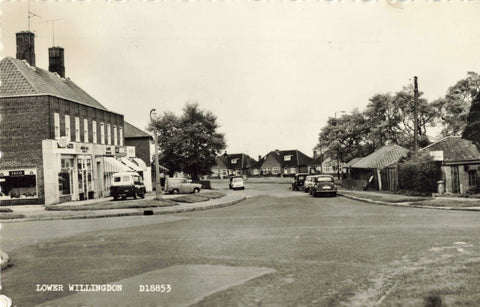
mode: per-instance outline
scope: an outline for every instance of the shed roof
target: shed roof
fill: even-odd
[[[409,150],[401,146],[395,144],[391,144],[382,147],[376,151],[365,157],[350,166],[353,168],[381,169],[398,162],[403,158],[407,157]]]
[[[462,138],[458,136],[450,136],[442,139],[430,145],[419,150],[419,153],[428,153],[432,151],[443,151],[443,158],[445,162],[453,162],[475,160],[480,160],[480,153],[476,145],[475,145],[470,141]]]

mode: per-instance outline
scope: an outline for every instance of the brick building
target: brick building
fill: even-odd
[[[117,158],[127,156],[127,149],[124,143],[124,119],[122,115],[107,109],[65,76],[63,48],[55,47],[49,48],[50,72],[35,66],[34,34],[30,32],[18,32],[17,37],[17,58],[7,57],[0,61],[0,197],[1,205],[23,204],[51,204],[71,200],[79,200],[109,196],[110,177],[113,172],[132,170]]]
[[[272,151],[258,161],[257,164],[252,167],[252,175],[273,175],[277,176],[284,175],[293,175],[297,173],[306,173],[308,170],[308,164],[313,160],[303,153],[298,150],[277,150]]]

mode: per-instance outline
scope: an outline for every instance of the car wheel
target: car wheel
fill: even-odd
[[[172,194],[178,194],[179,192],[179,190],[177,189],[173,189],[172,192]]]
[[[114,195],[113,198],[113,200],[116,200],[114,201],[118,200],[118,196]]]
[[[199,193],[200,191],[200,189],[199,188],[195,188],[193,191],[193,193]]]

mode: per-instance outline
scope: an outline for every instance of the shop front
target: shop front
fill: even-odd
[[[21,169],[8,169],[0,171],[0,200],[25,199],[38,199],[37,168],[23,168]]]

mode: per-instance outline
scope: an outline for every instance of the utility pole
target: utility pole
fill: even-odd
[[[415,159],[417,157],[418,145],[418,87],[417,76],[414,76],[414,155]]]

